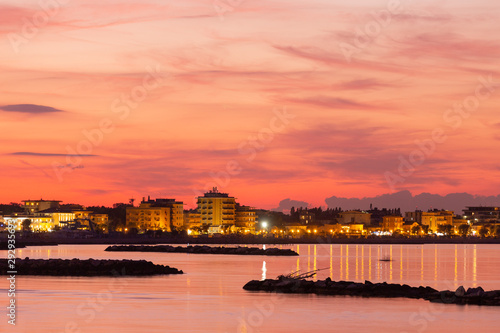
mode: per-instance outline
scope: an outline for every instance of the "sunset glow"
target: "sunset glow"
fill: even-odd
[[[2,135],[0,177],[2,188],[0,202],[45,198],[85,204],[111,204],[145,196],[176,198],[191,208],[196,207],[195,197],[215,186],[237,198],[243,204],[272,210],[286,197],[323,207],[326,198],[375,196],[402,190],[440,194],[463,192],[480,195],[498,195],[500,184],[499,130],[500,82],[499,3],[488,1],[364,1],[316,0],[277,1],[242,0],[220,7],[217,0],[156,1],[144,0],[82,1],[24,1],[4,0],[0,2],[0,120]]]

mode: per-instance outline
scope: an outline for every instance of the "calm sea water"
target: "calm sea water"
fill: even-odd
[[[33,277],[17,276],[17,326],[8,325],[5,310],[0,325],[1,332],[212,332],[448,332],[500,332],[500,308],[433,304],[422,300],[396,299],[377,299],[307,295],[286,295],[246,292],[241,287],[251,279],[274,278],[278,275],[298,270],[305,271],[322,268],[316,279],[330,278],[340,280],[404,283],[414,286],[427,285],[439,289],[455,289],[461,285],[468,287],[481,286],[485,289],[500,289],[500,245],[294,245],[277,247],[295,249],[300,257],[279,257],[152,253],[104,252],[106,245],[63,245],[51,247],[32,247],[18,250],[19,257],[48,258],[144,259],[182,269],[186,274],[182,275],[139,278]],[[4,306],[8,306],[7,285],[5,281],[0,286],[0,300]],[[393,261],[387,262],[379,260],[391,257]],[[0,251],[5,258],[6,251]]]

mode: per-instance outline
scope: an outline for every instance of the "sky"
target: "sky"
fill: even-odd
[[[487,0],[463,1],[360,0],[351,2],[336,0],[187,0],[181,1],[127,0],[54,0],[34,1],[0,0],[0,185],[0,202],[17,202],[27,199],[55,199],[70,203],[109,205],[147,196],[174,198],[184,201],[186,208],[195,208],[195,197],[215,186],[233,196],[242,204],[270,209],[286,198],[314,206],[326,206],[326,197],[361,198],[408,191],[414,195],[426,192],[444,196],[452,192],[495,197],[500,191],[500,117],[498,111],[500,104],[500,42],[497,36],[500,26],[500,3]]]

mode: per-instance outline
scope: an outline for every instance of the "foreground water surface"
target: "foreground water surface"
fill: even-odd
[[[196,332],[465,332],[471,331],[499,332],[500,308],[433,304],[422,300],[400,299],[377,299],[245,292],[242,287],[248,280],[269,278],[299,270],[303,272],[319,269],[317,280],[329,277],[334,280],[404,283],[414,286],[429,286],[441,290],[481,286],[485,289],[500,289],[500,245],[302,245],[276,246],[293,249],[299,253],[299,257],[245,256],[163,253],[103,252],[107,245],[67,245],[18,249],[18,257],[46,258],[144,259],[182,269],[187,274],[140,278],[60,277],[17,276],[17,323],[15,327],[8,324],[5,309],[0,328],[1,332]],[[4,310],[9,303],[7,281],[0,284],[0,300]],[[7,251],[0,251],[2,257],[6,257]],[[392,261],[379,261],[388,258]]]

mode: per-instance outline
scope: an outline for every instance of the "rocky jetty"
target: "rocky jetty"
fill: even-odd
[[[365,281],[365,283],[358,283],[350,281],[332,281],[329,277],[326,280],[314,281],[286,277],[282,276],[276,279],[256,280],[252,280],[242,288],[249,291],[260,291],[286,293],[298,293],[305,294],[310,293],[324,295],[369,297],[388,298],[394,298],[398,297],[418,299],[424,299],[432,302],[463,305],[467,304],[500,306],[500,290],[497,290],[485,292],[481,287],[465,289],[464,287],[460,287],[455,291],[439,291],[429,287],[413,287],[403,284],[373,283],[369,281]]]
[[[89,259],[85,260],[75,259],[32,259],[27,258],[23,259],[15,259],[15,269],[18,275],[35,275],[58,276],[145,276],[169,274],[183,274],[183,271],[168,266],[158,265],[146,260],[103,260]],[[7,271],[12,271],[7,260],[0,260],[0,274],[7,275]]]
[[[269,248],[264,250],[256,247],[213,247],[200,245],[183,247],[181,245],[176,247],[168,245],[145,246],[143,245],[114,245],[106,248],[105,251],[119,251],[142,252],[158,252],[181,253],[204,254],[216,254],[239,255],[255,255],[278,256],[299,256],[295,251],[288,249]]]

